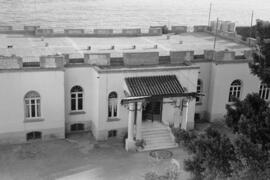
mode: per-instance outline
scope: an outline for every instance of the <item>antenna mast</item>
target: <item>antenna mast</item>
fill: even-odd
[[[252,32],[253,20],[254,12],[252,10],[251,18],[251,22],[250,27],[249,36],[251,39]],[[250,45],[250,38],[249,40],[249,47]]]
[[[210,20],[212,8],[212,3],[211,1],[209,10],[208,23],[209,28],[210,26]]]

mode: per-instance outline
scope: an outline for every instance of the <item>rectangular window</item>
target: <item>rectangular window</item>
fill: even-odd
[[[83,100],[84,99],[80,98],[78,100],[78,110],[82,110],[83,108]]]
[[[109,139],[111,137],[116,137],[117,135],[117,130],[112,130],[108,131],[108,135]]]
[[[71,110],[76,110],[76,99],[71,99]]]

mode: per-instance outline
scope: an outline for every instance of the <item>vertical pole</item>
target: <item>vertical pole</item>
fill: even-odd
[[[219,19],[217,17],[216,28],[214,40],[214,45],[213,49],[215,50],[216,46],[216,42],[217,36],[218,27]]]
[[[211,13],[212,7],[212,3],[211,1],[209,11],[208,22],[208,26],[210,29],[210,23]]]
[[[251,21],[250,28],[249,37],[251,37],[252,32],[253,18],[254,12],[252,11],[251,17]],[[250,38],[249,40],[249,47],[250,45]]]

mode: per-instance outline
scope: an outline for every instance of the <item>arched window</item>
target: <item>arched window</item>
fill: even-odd
[[[30,119],[33,118],[37,118],[41,117],[41,105],[40,107],[41,101],[40,97],[39,93],[38,93],[34,91],[31,91],[27,93],[24,98],[25,104],[25,117]]]
[[[73,88],[72,86],[71,93],[71,111],[82,111],[83,109],[83,91],[82,87],[78,86],[74,86]]]
[[[108,97],[108,117],[111,118],[117,117],[117,93],[115,92],[111,92]]]
[[[259,93],[260,97],[265,100],[268,100],[269,96],[269,91],[270,89],[268,85],[264,83],[261,83]]]
[[[42,135],[42,133],[38,131],[33,131],[35,132],[30,132],[26,134],[26,137],[27,141],[30,140],[41,139]]]
[[[203,87],[202,80],[198,79],[197,84],[197,93],[202,93],[203,89]],[[198,97],[196,97],[196,103],[201,103],[202,97],[200,96]]]
[[[231,84],[230,88],[229,97],[229,102],[232,102],[233,101],[233,97],[238,98],[240,98],[242,84],[240,80],[234,80]]]

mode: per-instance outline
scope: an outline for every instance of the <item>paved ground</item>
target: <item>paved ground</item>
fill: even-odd
[[[93,140],[89,134],[71,136],[71,140],[58,140],[46,142],[38,142],[21,145],[16,145],[0,146],[0,180],[29,180],[48,179],[71,180],[71,179],[82,180],[86,179],[95,180],[144,180],[144,173],[151,171],[153,168],[153,159],[150,159],[149,152],[137,153],[135,152],[131,153],[124,150],[120,141],[115,140],[105,143],[98,143]],[[177,149],[170,149],[173,153],[173,157],[179,161],[182,168],[183,160],[189,155],[178,147]],[[189,176],[188,173],[182,170],[180,179],[186,180]]]

